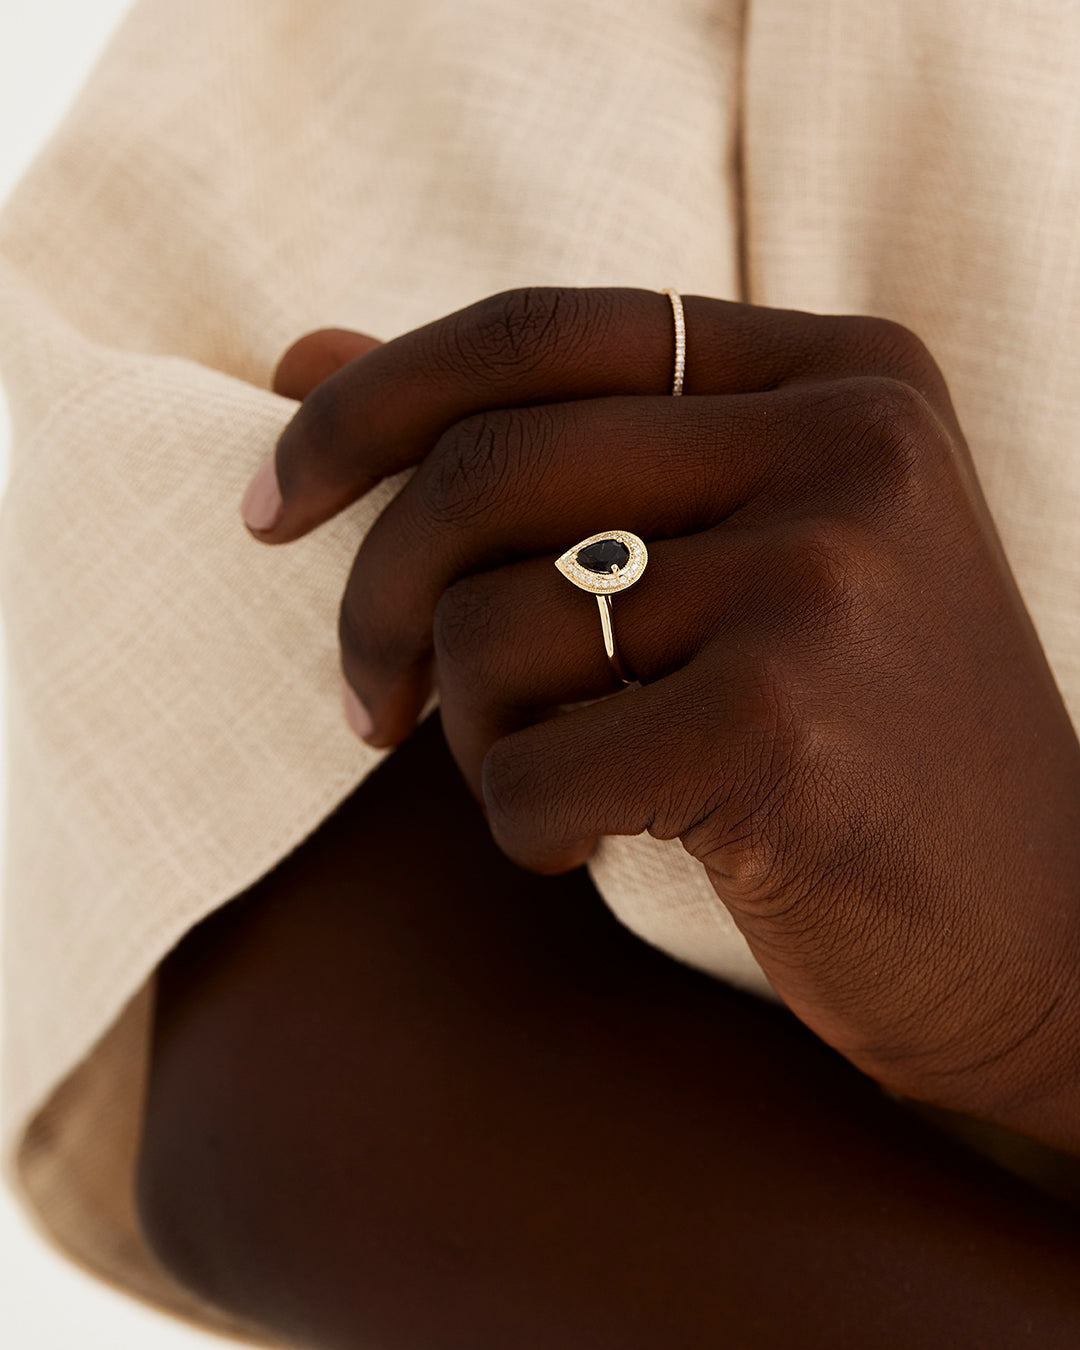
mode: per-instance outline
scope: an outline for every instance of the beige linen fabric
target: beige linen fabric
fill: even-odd
[[[1011,558],[1074,715],[1080,710],[1080,461],[1080,379],[1068,343],[1080,317],[1080,21],[1076,5],[1040,0],[547,0],[524,6],[501,0],[147,0],[135,10],[67,120],[0,218],[0,357],[14,417],[15,459],[0,516],[0,587],[9,651],[10,796],[6,890],[5,1142],[8,1174],[47,1231],[76,1259],[141,1296],[239,1336],[250,1332],[193,1299],[156,1268],[136,1230],[130,1195],[154,967],[181,934],[292,850],[379,760],[345,730],[338,698],[335,611],[351,556],[393,484],[288,549],[259,548],[241,528],[236,503],[293,406],[266,391],[275,357],[303,330],[336,323],[388,337],[501,288],[533,283],[661,286],[786,306],[886,314],[918,330],[944,365]],[[591,870],[622,921],[676,957],[764,993],[765,981],[699,868],[676,846],[645,838],[608,840]]]

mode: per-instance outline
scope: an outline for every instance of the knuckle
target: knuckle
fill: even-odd
[[[886,376],[865,377],[860,383],[860,406],[864,423],[873,430],[879,443],[886,445],[919,437],[933,414],[924,396],[912,385],[906,381]]]
[[[896,374],[902,378],[917,377],[937,368],[925,344],[912,330],[896,320],[870,315],[822,316],[822,336],[833,341],[849,362],[854,362],[858,368]]]
[[[876,377],[863,383],[862,406],[864,464],[870,475],[871,498],[875,502],[887,501],[891,508],[905,499],[921,500],[927,478],[934,476],[951,453],[950,442],[927,399],[910,382],[884,377]]]
[[[801,771],[800,767],[805,751],[802,723],[796,712],[795,686],[798,678],[792,664],[770,646],[729,680],[723,749],[727,772],[688,828],[683,829],[680,836],[685,847],[723,881],[725,897],[760,903],[781,883],[784,871],[784,822]]]
[[[876,359],[884,369],[916,370],[934,366],[933,360],[921,339],[910,329],[901,323],[891,319],[867,316],[860,319],[860,332],[863,343],[872,359]]]
[[[540,408],[480,413],[462,420],[444,434],[419,471],[420,504],[427,520],[437,525],[455,527],[472,525],[493,514],[504,513],[511,499],[529,491],[529,466],[544,456],[551,439],[549,410]]]
[[[493,743],[482,764],[481,784],[489,824],[499,846],[521,865],[541,872],[566,870],[566,850],[581,843],[581,814],[565,787],[564,770],[571,756],[566,729],[559,729],[557,719],[515,731]]]
[[[872,524],[864,524],[857,519],[843,516],[804,521],[783,543],[778,552],[779,578],[774,609],[777,625],[786,640],[797,639],[797,646],[789,650],[793,658],[800,650],[805,657],[804,643],[812,650],[866,652],[867,616],[878,609],[896,580],[895,569]],[[788,668],[786,687],[790,689],[799,668],[797,661]]]
[[[485,377],[518,375],[533,368],[559,345],[561,331],[572,319],[575,303],[570,288],[533,286],[506,291],[488,298],[473,309],[454,335],[458,358],[468,369]]]
[[[784,551],[787,573],[795,582],[797,609],[820,608],[834,609],[843,605],[851,593],[859,564],[858,549],[850,528],[841,522],[833,520],[807,523],[789,540]]]
[[[426,515],[438,525],[458,525],[475,521],[481,514],[495,486],[507,476],[510,451],[506,417],[497,413],[479,413],[458,423],[442,436],[422,469],[422,505]]]
[[[725,902],[734,905],[752,905],[759,914],[764,903],[779,890],[783,882],[781,849],[777,845],[769,811],[766,805],[747,812],[730,823],[722,807],[711,810],[682,835],[683,846],[720,882]]]
[[[485,579],[470,577],[456,582],[444,591],[435,608],[433,626],[434,650],[441,674],[449,674],[459,679],[467,672],[471,680],[483,679],[490,662],[499,626],[498,607],[490,585]]]
[[[506,840],[520,841],[525,834],[541,831],[540,809],[541,801],[533,757],[524,752],[520,734],[499,739],[488,750],[483,761],[481,777],[484,801],[491,827]]]
[[[883,493],[920,479],[927,468],[949,445],[936,416],[925,396],[911,384],[898,378],[878,375],[840,381],[822,393],[812,415],[818,441],[817,458],[828,474],[859,484],[859,499],[875,503]]]

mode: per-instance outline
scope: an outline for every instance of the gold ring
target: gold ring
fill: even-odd
[[[635,683],[635,677],[621,657],[614,636],[611,596],[627,589],[641,577],[649,559],[645,543],[636,535],[627,531],[613,530],[591,536],[566,551],[555,563],[557,569],[577,587],[594,595],[598,604],[606,654],[613,671],[624,684]]]
[[[685,318],[681,296],[677,291],[670,287],[663,290],[670,300],[673,312],[675,332],[675,362],[672,392],[673,396],[682,396],[685,371],[686,343]]]

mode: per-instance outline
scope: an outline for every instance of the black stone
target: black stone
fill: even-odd
[[[610,575],[613,567],[621,570],[630,559],[630,551],[624,543],[615,539],[604,539],[588,545],[577,552],[576,557],[578,564],[590,571]]]

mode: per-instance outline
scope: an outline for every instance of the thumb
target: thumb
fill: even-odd
[[[301,401],[319,384],[343,366],[381,344],[380,340],[366,334],[349,330],[330,328],[307,333],[289,347],[279,361],[272,380],[272,388],[275,393]]]
[[[344,329],[323,329],[305,335],[290,346],[280,360],[272,378],[273,392],[301,401],[326,379],[348,363],[382,344],[380,340],[366,334]],[[255,473],[248,485],[241,504],[241,515],[249,530],[258,531],[270,528],[281,512],[282,496],[275,465],[275,453],[271,451]]]

